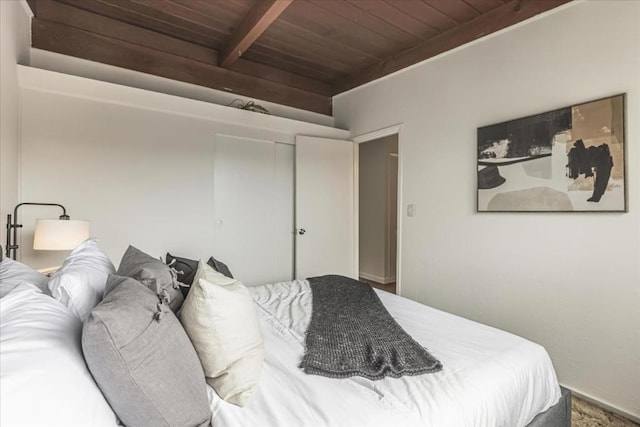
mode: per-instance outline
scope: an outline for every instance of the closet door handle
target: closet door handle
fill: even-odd
[[[298,230],[298,234],[300,235],[304,235],[306,232],[306,230],[301,228]]]

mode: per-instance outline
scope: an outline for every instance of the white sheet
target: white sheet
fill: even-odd
[[[528,424],[535,416],[559,401],[560,390],[549,356],[541,346],[514,335],[446,313],[388,293],[377,291],[384,305],[403,328],[444,364],[440,373],[373,381],[359,377],[336,379],[304,374],[298,367],[304,352],[304,336],[311,314],[311,292],[307,280],[251,287],[252,295],[257,303],[265,344],[266,357],[261,380],[256,392],[244,409],[224,402],[212,393],[213,425],[217,427],[245,426],[276,427],[329,426],[333,427],[418,426],[442,427],[489,426],[519,427]]]
[[[82,353],[80,339],[82,324],[68,309],[50,296],[44,294],[32,284],[22,283],[0,300],[0,426],[5,427],[56,427],[116,427],[116,417],[97,386],[87,368]]]

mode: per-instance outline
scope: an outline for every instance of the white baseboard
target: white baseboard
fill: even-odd
[[[364,272],[360,272],[358,277],[362,277],[364,279],[373,281],[377,283],[383,284],[387,284],[396,282],[396,277],[394,276],[384,277],[371,274]]]

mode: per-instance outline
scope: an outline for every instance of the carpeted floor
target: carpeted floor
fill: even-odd
[[[589,403],[573,395],[572,398],[572,427],[640,427],[640,425],[619,416]]]

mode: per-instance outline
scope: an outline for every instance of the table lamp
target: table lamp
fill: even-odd
[[[35,227],[33,249],[36,250],[69,250],[73,249],[89,237],[90,233],[89,221],[62,219],[37,219]]]
[[[19,247],[17,243],[17,229],[22,227],[22,224],[18,224],[17,219],[18,209],[22,206],[28,205],[33,206],[54,206],[62,209],[62,215],[57,219],[37,219],[35,228],[33,249],[38,250],[71,250],[88,238],[90,234],[89,221],[74,220],[70,220],[63,205],[54,203],[38,203],[26,202],[18,204],[14,209],[13,222],[11,213],[7,215],[7,233],[6,256],[16,259],[16,252]]]

